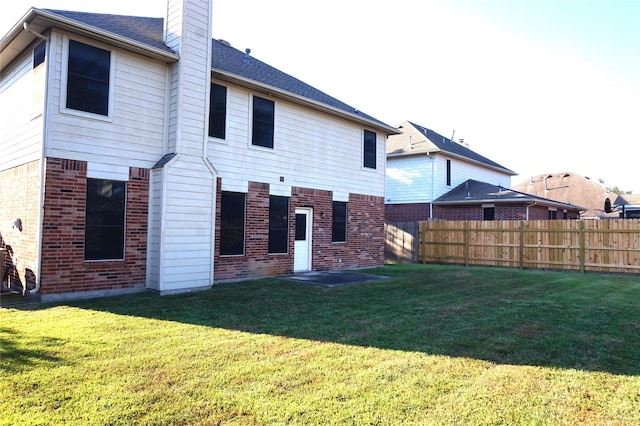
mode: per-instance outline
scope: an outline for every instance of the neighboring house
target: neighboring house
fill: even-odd
[[[11,246],[19,280],[45,299],[95,296],[152,289],[164,294],[208,288],[216,281],[287,274],[299,271],[368,267],[384,264],[384,210],[385,140],[395,129],[282,72],[221,41],[211,40],[211,0],[168,0],[168,19],[31,9],[0,41],[0,246]]]
[[[560,202],[584,206],[587,210],[582,213],[581,218],[588,219],[620,218],[620,212],[605,212],[605,204],[608,199],[611,206],[627,204],[620,196],[607,190],[605,186],[586,177],[575,173],[563,172],[562,173],[544,174],[533,176],[529,179],[511,187],[515,190],[540,197],[552,199]]]
[[[434,219],[447,220],[533,220],[578,219],[584,208],[524,193],[510,189],[470,179],[433,201]]]
[[[515,173],[503,166],[475,152],[463,145],[422,126],[406,121],[396,128],[402,132],[396,135],[390,135],[387,141],[387,156],[385,202],[385,220],[395,222],[429,220],[434,218],[432,202],[469,179],[510,188],[511,178]]]
[[[621,218],[634,219],[640,219],[640,194],[620,194],[615,202],[618,204],[611,204],[612,209],[619,214]],[[611,199],[609,202],[611,203]]]

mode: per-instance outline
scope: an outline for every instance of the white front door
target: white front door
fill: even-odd
[[[312,209],[295,209],[295,235],[294,258],[294,272],[311,271],[312,247],[311,242],[312,230]]]

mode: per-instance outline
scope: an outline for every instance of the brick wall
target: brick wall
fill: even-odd
[[[384,207],[384,216],[386,221],[391,222],[404,222],[425,221],[430,219],[430,203],[408,203],[406,204],[386,204]]]
[[[458,206],[450,206],[436,205],[434,208],[434,218],[442,220],[483,220],[483,210],[480,205]],[[495,220],[527,220],[527,206],[523,204],[495,204]],[[533,205],[529,207],[529,220],[549,220],[549,207],[542,205]],[[571,211],[567,213],[567,219],[578,219],[579,215],[577,211]],[[557,214],[557,219],[564,219],[564,210],[559,210]]]
[[[434,208],[434,218],[442,220],[483,220],[483,209],[481,205],[448,206],[436,205]],[[526,220],[526,205],[512,204],[495,204],[494,220]]]
[[[5,259],[17,265],[12,278],[12,282],[28,290],[34,288],[36,283],[38,272],[37,256],[39,227],[39,213],[41,162],[37,160],[17,167],[0,172],[0,247],[10,246],[14,252],[10,255]],[[22,231],[12,226],[16,219],[20,219],[22,223]]]
[[[219,180],[217,198],[215,266],[214,276],[216,281],[254,277],[283,275],[293,273],[295,225],[295,208],[308,207],[313,208],[312,251],[312,270],[331,270],[347,268],[357,268],[383,265],[384,259],[384,198],[357,194],[350,194],[347,206],[347,243],[332,243],[332,191],[293,187],[289,209],[289,249],[287,254],[268,254],[269,196],[269,184],[250,182],[246,199],[246,211],[245,254],[240,256],[219,256],[221,180]]]
[[[147,229],[149,174],[147,169],[131,168],[127,185],[125,252],[125,259],[120,261],[100,261],[88,262],[84,261],[84,234],[86,198],[87,166],[86,162],[53,158],[47,158],[46,162],[42,252],[41,294],[53,294],[141,288],[145,287],[146,271]]]

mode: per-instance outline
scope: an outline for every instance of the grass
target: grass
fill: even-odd
[[[387,280],[336,288],[313,287],[277,278],[218,285],[206,292],[160,297],[152,293],[42,306],[36,309],[0,309],[0,424],[156,425],[171,424],[570,424],[640,424],[640,281],[638,277],[425,265],[393,265],[366,271],[391,276]]]

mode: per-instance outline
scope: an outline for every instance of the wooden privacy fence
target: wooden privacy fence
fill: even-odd
[[[425,263],[446,263],[524,268],[556,269],[640,274],[640,220],[626,219],[610,220],[575,221],[563,220],[525,221],[442,221],[420,222],[418,233],[418,261]],[[395,233],[404,232],[397,224],[387,224],[387,238],[391,228]]]

